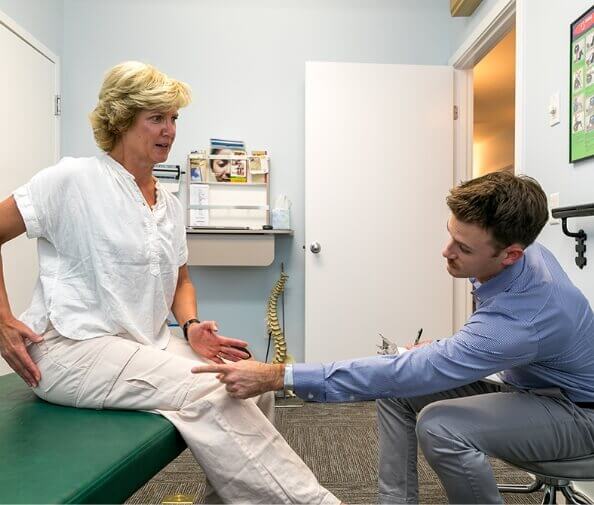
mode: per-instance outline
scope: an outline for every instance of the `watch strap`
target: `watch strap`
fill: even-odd
[[[294,383],[293,364],[285,364],[284,373],[284,381],[283,390],[287,393],[294,393]]]
[[[195,318],[191,318],[184,323],[182,328],[184,337],[187,342],[188,338],[188,330],[190,325],[194,323],[200,324],[201,323],[199,319]]]

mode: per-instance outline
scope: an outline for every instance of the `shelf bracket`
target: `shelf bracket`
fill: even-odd
[[[573,217],[579,217],[594,216],[594,204],[587,204],[578,206],[562,207],[552,209],[551,212],[553,218],[561,219],[562,223],[562,230],[565,235],[574,238],[576,242],[575,249],[577,254],[575,260],[576,265],[581,269],[587,264],[587,259],[585,256],[587,235],[582,228],[575,232],[570,232],[567,227],[567,219]]]
[[[587,239],[587,234],[581,229],[577,232],[570,232],[567,227],[567,217],[562,218],[562,229],[565,235],[575,238],[576,244],[575,249],[577,253],[575,260],[576,265],[581,269],[587,264],[587,259],[585,256],[586,249],[587,247],[585,243]]]

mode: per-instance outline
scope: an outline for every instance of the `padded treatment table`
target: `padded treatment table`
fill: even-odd
[[[184,441],[170,422],[156,414],[127,411],[78,409],[54,405],[38,399],[16,374],[0,376],[0,503],[122,503],[148,480],[186,448]]]

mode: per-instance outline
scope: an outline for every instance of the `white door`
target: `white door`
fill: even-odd
[[[441,251],[447,237],[446,225],[448,214],[445,198],[453,182],[453,71],[451,67],[433,66],[333,63],[306,63],[306,98],[305,117],[306,161],[305,206],[306,241],[305,358],[308,362],[336,360],[376,354],[380,333],[399,344],[411,342],[422,327],[424,337],[433,338],[451,335],[453,282],[446,271]],[[311,252],[312,243],[320,244],[319,253]]]
[[[39,170],[54,163],[57,158],[57,121],[54,115],[54,96],[57,92],[57,67],[55,57],[41,45],[20,29],[0,12],[0,95],[2,99],[2,113],[3,119],[0,123],[0,199],[4,200],[15,189],[26,182]],[[13,314],[17,317],[28,307],[38,272],[36,248],[36,241],[28,240],[24,234],[2,247],[2,259],[7,291]],[[0,358],[0,375],[11,370]]]

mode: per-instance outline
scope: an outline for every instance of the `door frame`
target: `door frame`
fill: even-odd
[[[454,68],[454,103],[457,108],[457,119],[454,125],[454,165],[453,176],[455,185],[472,177],[473,129],[473,68],[515,25],[516,29],[515,96],[515,135],[514,166],[516,175],[523,173],[525,157],[524,141],[525,137],[525,120],[524,62],[523,58],[525,43],[524,22],[524,8],[522,3],[515,0],[499,0],[453,54],[448,63]],[[453,332],[458,331],[472,312],[472,298],[467,279],[454,279],[453,308]]]
[[[60,95],[60,58],[15,21],[0,9],[0,27],[6,28],[8,31],[20,39],[43,57],[50,61],[54,65],[53,78],[53,85],[54,95]],[[61,128],[60,115],[54,115],[53,126],[55,134],[53,152],[54,161],[59,160],[61,148],[60,146]],[[0,357],[0,376],[12,372],[12,370],[4,360]]]
[[[60,57],[58,56],[10,17],[0,9],[0,25],[4,26],[31,47],[54,64],[54,94],[61,97],[60,86]],[[55,136],[54,157],[56,161],[60,158],[61,130],[60,115],[54,115],[54,120]]]

